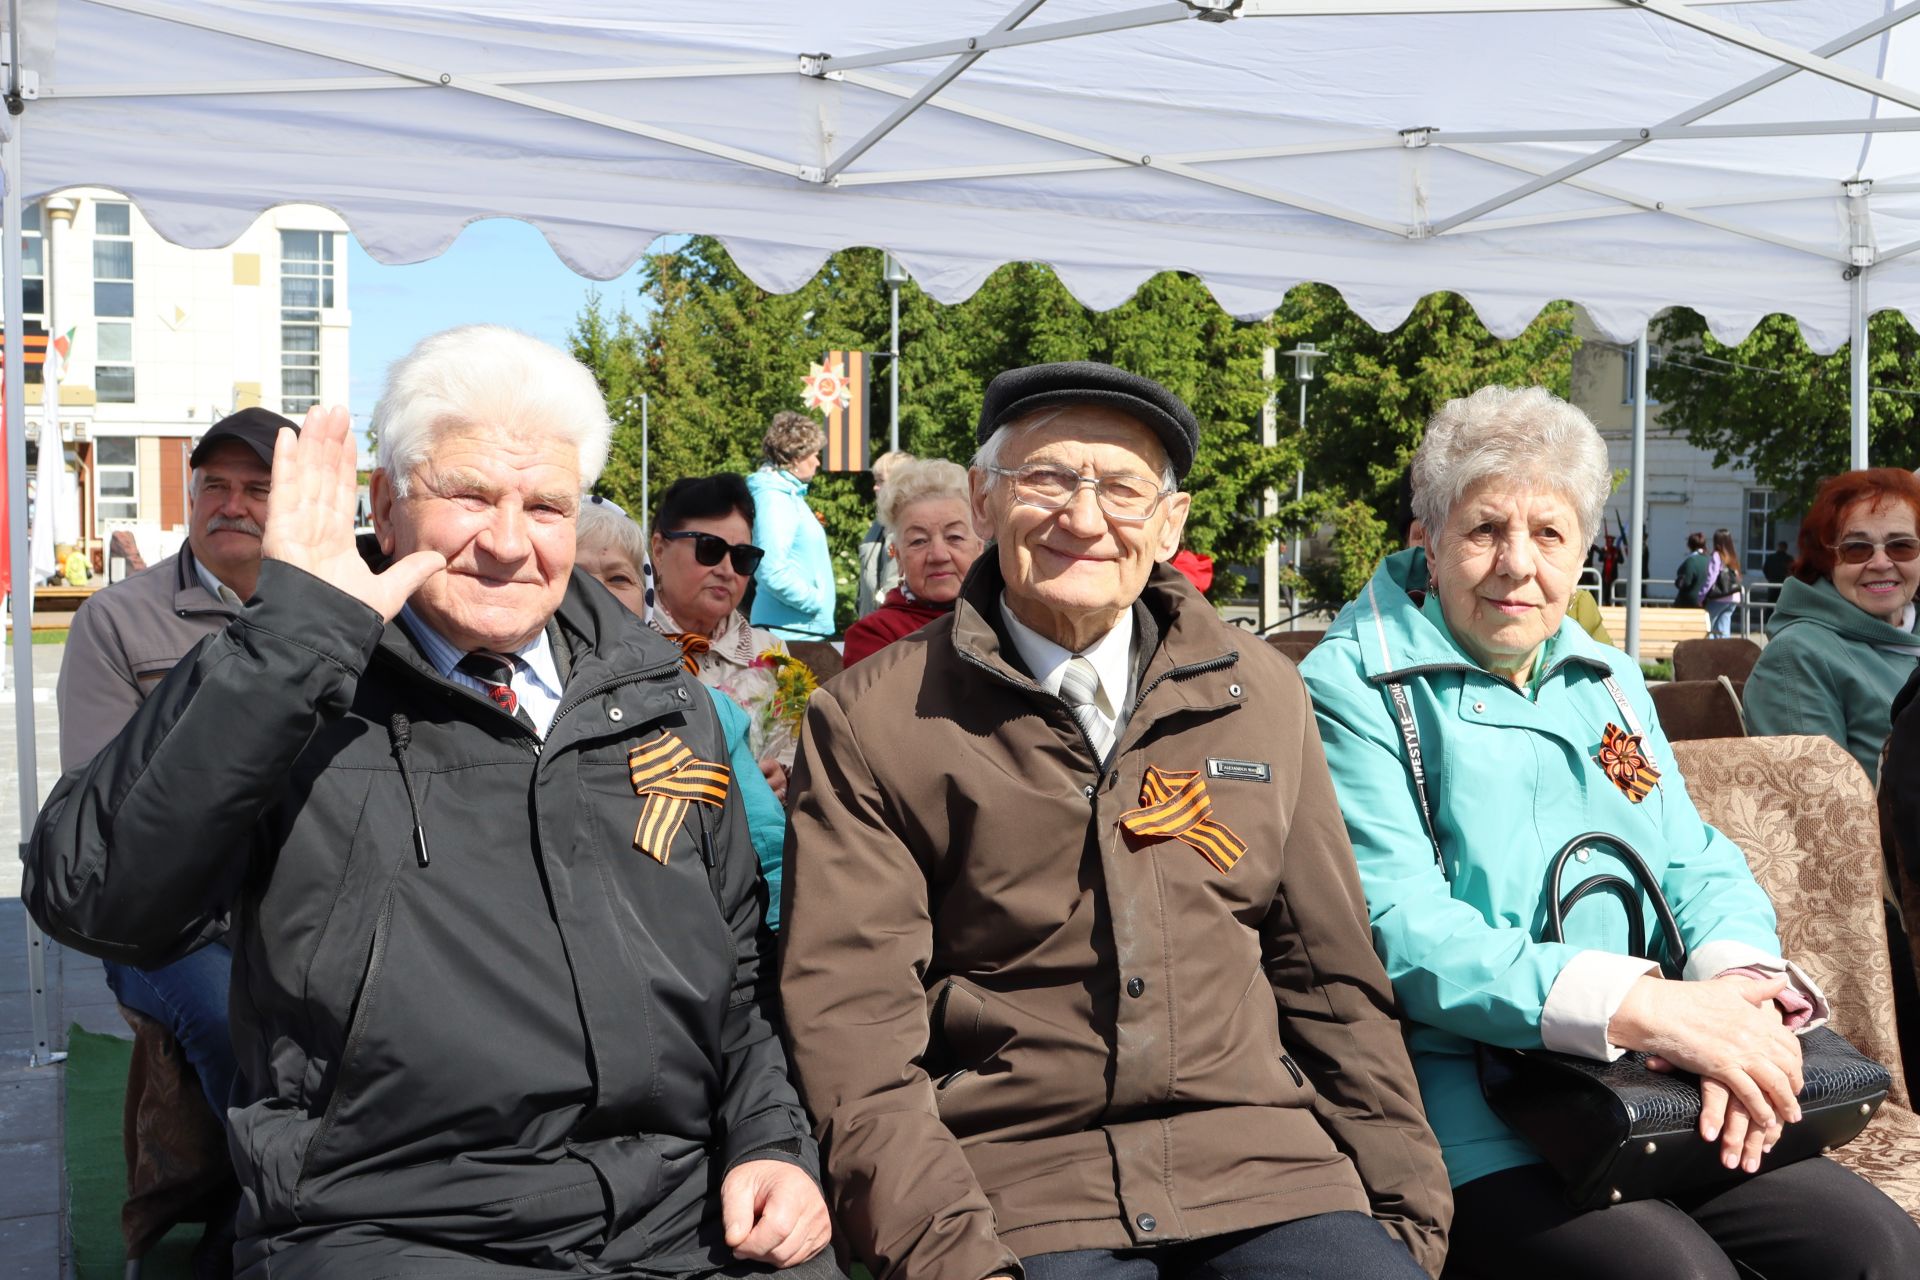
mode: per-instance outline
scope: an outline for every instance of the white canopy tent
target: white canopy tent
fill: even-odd
[[[1494,333],[1515,334],[1551,299],[1578,300],[1610,339],[1643,342],[1647,320],[1669,305],[1692,306],[1728,341],[1776,310],[1792,313],[1816,350],[1854,341],[1854,462],[1866,460],[1864,333],[1868,308],[1920,309],[1920,65],[1902,28],[1920,0],[1032,0],[738,0],[711,8],[611,0],[288,0],[9,0],[4,165],[8,441],[13,485],[23,483],[18,224],[21,202],[84,183],[123,190],[167,238],[194,248],[229,244],[263,209],[291,201],[334,207],[377,259],[404,263],[440,253],[472,219],[505,215],[530,221],[581,275],[617,276],[662,233],[716,234],[751,278],[772,290],[797,288],[838,248],[885,247],[935,299],[959,301],[1005,261],[1044,260],[1090,306],[1115,306],[1156,270],[1198,274],[1230,313],[1264,316],[1300,281],[1331,283],[1375,326],[1391,327],[1435,289],[1465,294]],[[22,813],[37,809],[30,701],[19,702]],[[31,593],[15,592],[16,655],[26,684]],[[1636,638],[1640,555],[1630,552],[1629,648]],[[1635,451],[1632,535],[1641,536],[1645,484]],[[25,537],[15,534],[15,583],[26,582]]]

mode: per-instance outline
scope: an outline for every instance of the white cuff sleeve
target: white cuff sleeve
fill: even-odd
[[[1813,1004],[1812,1018],[1798,1030],[1805,1031],[1824,1025],[1830,1016],[1830,1006],[1819,986],[1799,965],[1747,943],[1728,939],[1708,942],[1692,952],[1683,974],[1684,979],[1691,981],[1709,980],[1730,969],[1751,967],[1772,974],[1786,974],[1792,987]]]
[[[1609,1023],[1635,982],[1650,973],[1658,973],[1658,966],[1650,961],[1597,950],[1578,952],[1557,975],[1543,1006],[1539,1025],[1544,1048],[1601,1061],[1613,1061],[1625,1050],[1610,1043],[1606,1035]]]

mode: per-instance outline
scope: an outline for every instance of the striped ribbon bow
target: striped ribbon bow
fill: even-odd
[[[1595,758],[1611,781],[1634,803],[1641,803],[1662,775],[1645,753],[1641,735],[1628,733],[1610,722],[1604,726],[1602,743]]]
[[[1199,772],[1162,770],[1152,765],[1147,768],[1141,798],[1142,807],[1121,815],[1120,824],[1136,836],[1174,838],[1193,846],[1219,873],[1228,873],[1247,851],[1247,846],[1232,830],[1211,817],[1212,802]]]
[[[698,659],[712,648],[710,637],[694,632],[675,632],[666,634],[666,638],[678,644],[683,653],[682,666],[688,674],[698,676]]]
[[[731,780],[730,770],[724,765],[701,760],[672,733],[630,750],[630,776],[637,794],[645,798],[633,845],[665,865],[673,841],[683,822],[690,803],[722,806]]]

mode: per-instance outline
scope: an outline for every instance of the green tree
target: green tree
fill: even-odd
[[[1715,466],[1750,465],[1761,482],[1776,490],[1786,511],[1804,510],[1821,478],[1847,469],[1850,462],[1850,351],[1846,348],[1826,357],[1811,352],[1790,316],[1767,316],[1740,344],[1726,345],[1713,338],[1699,314],[1678,308],[1662,315],[1654,324],[1655,353],[1648,370],[1649,398],[1658,402],[1660,425],[1680,431],[1690,442],[1713,453]],[[1891,310],[1872,317],[1869,329],[1869,455],[1908,466],[1920,451],[1920,339],[1904,316]]]

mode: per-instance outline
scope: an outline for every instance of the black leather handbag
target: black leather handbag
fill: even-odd
[[[1488,1104],[1503,1122],[1527,1140],[1564,1181],[1570,1203],[1579,1209],[1707,1191],[1753,1176],[1721,1165],[1719,1143],[1703,1141],[1697,1133],[1702,1105],[1698,1076],[1648,1070],[1644,1053],[1631,1051],[1611,1063],[1547,1050],[1512,1050],[1482,1046],[1479,1057],[1481,1085]],[[1618,896],[1627,908],[1631,954],[1658,964],[1675,977],[1684,969],[1687,950],[1659,886],[1640,855],[1623,841],[1604,833],[1588,833],[1568,842],[1553,859],[1547,882],[1548,917],[1541,940],[1562,942],[1566,914],[1589,893]],[[1827,1027],[1800,1036],[1803,1063],[1802,1120],[1786,1126],[1773,1150],[1762,1157],[1761,1172],[1821,1154],[1856,1137],[1888,1095],[1890,1073]],[[1592,876],[1561,897],[1559,887],[1565,866],[1577,850],[1606,849],[1630,869],[1637,884],[1613,873]],[[1643,893],[1661,929],[1663,955],[1655,957],[1646,947],[1640,902]]]

